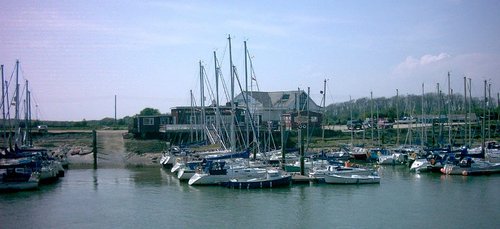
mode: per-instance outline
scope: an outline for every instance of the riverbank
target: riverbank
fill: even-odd
[[[162,151],[165,150],[165,143],[158,140],[137,140],[123,138],[127,131],[123,130],[98,130],[97,135],[98,167],[115,167],[138,166],[153,166],[158,165],[158,161],[161,156]],[[47,133],[33,136],[33,144],[34,146],[48,149],[50,153],[57,157],[66,157],[71,168],[85,168],[93,166],[92,141],[92,131],[64,130],[54,130]]]

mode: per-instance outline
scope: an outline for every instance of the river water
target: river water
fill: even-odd
[[[379,167],[379,173],[382,178],[380,185],[346,185],[306,184],[267,190],[237,190],[220,187],[193,187],[181,182],[159,167],[111,168],[107,169],[72,169],[67,171],[65,177],[55,184],[43,186],[37,191],[0,194],[0,228],[500,228],[500,175],[469,177],[410,173],[406,167]]]

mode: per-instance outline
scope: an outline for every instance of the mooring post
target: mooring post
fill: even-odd
[[[92,148],[94,163],[94,169],[97,169],[97,137],[96,130],[93,130],[92,133],[93,142],[92,144],[93,150]]]

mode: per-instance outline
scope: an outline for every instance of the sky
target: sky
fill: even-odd
[[[19,80],[22,87],[28,79],[32,100],[32,117],[37,119],[66,121],[97,120],[107,117],[114,117],[115,95],[117,99],[117,118],[134,115],[147,107],[159,109],[163,113],[169,113],[172,107],[190,105],[190,89],[199,105],[199,62],[203,63],[210,86],[214,88],[215,76],[213,55],[215,51],[221,66],[222,76],[229,86],[230,77],[228,37],[231,36],[233,62],[244,87],[244,40],[247,44],[255,80],[250,80],[252,89],[263,91],[311,90],[311,96],[318,105],[322,100],[323,80],[327,80],[326,104],[366,97],[393,97],[398,89],[400,95],[421,94],[423,83],[425,92],[436,92],[437,83],[447,93],[447,75],[449,71],[454,93],[464,94],[463,77],[472,78],[472,96],[483,96],[484,80],[492,85],[491,91],[495,98],[500,86],[500,1],[431,0],[387,1],[333,1],[329,0],[301,1],[126,1],[29,1],[2,1],[0,12],[0,64],[4,65],[5,80],[9,82],[9,99],[13,98],[16,59],[20,61]],[[210,103],[209,93],[205,91],[206,103]]]

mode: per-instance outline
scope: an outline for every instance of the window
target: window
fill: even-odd
[[[154,118],[143,118],[143,125],[154,125]]]

